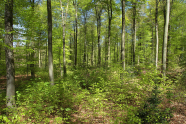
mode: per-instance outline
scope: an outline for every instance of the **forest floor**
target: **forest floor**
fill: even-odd
[[[120,124],[121,122],[114,122],[111,120],[115,120],[117,117],[121,118],[125,118],[127,111],[123,110],[121,110],[119,106],[114,102],[110,100],[98,99],[101,97],[95,98],[97,97],[85,93],[84,95],[85,98],[81,100],[82,101],[78,104],[73,106],[76,112],[71,113],[70,116],[70,123],[79,124],[109,124],[116,123]],[[177,95],[176,94],[174,101],[173,99],[171,104],[165,103],[167,102],[163,103],[163,107],[166,108],[174,108],[174,112],[173,113],[174,117],[171,119],[170,124],[186,124],[186,110],[185,97],[180,97],[180,99],[176,99]],[[25,82],[25,83],[30,80],[31,77],[29,75],[28,77],[25,75],[16,75],[15,78],[15,82],[16,88],[20,87],[20,83],[21,82]],[[0,77],[0,94],[6,91],[6,77]],[[51,124],[55,123],[54,121],[57,116],[51,114],[49,123]],[[134,102],[136,101],[131,101],[131,102],[127,104],[130,106],[136,106],[138,105]],[[179,89],[175,89],[173,92],[179,94]],[[4,106],[1,102],[1,110],[6,107],[4,103]],[[76,97],[76,95],[74,92],[73,96]],[[2,114],[4,114],[0,112],[0,116]],[[21,85],[25,85],[23,84],[21,84]],[[165,101],[167,100],[165,99],[164,99]]]

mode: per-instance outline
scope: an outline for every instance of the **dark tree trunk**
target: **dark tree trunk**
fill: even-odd
[[[30,55],[30,59],[32,62],[32,64],[30,64],[31,73],[31,77],[34,78],[35,78],[35,64],[34,66],[35,60],[35,55],[34,44],[34,40],[32,46],[32,51]],[[32,15],[34,15],[34,0],[31,1],[31,0],[30,1],[32,9]],[[31,41],[33,39],[31,35]]]
[[[76,10],[75,15],[75,32],[76,30],[75,35],[75,63],[74,61],[75,68],[77,65],[77,32],[78,34],[77,25],[77,1],[75,0],[74,2],[75,12]]]
[[[47,0],[47,5],[48,19],[48,57],[49,71],[49,76],[51,84],[52,85],[54,85],[54,78],[53,65],[53,61],[52,46],[52,19],[51,4],[51,0]]]
[[[133,55],[133,62],[132,60],[134,66],[135,64],[135,54],[136,40],[136,3],[133,3],[133,29],[132,27],[133,33],[133,43],[132,48],[133,46],[132,50],[134,51],[132,51]]]

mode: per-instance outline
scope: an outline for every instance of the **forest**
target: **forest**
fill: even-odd
[[[186,51],[185,53],[186,42],[186,1],[184,0],[0,0],[0,123],[11,124],[117,124],[182,124],[186,123]]]

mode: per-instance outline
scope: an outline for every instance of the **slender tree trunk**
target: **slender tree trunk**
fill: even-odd
[[[77,1],[75,0],[74,4],[75,8],[75,23],[76,27],[75,25],[76,29],[75,40],[75,62],[74,63],[76,68],[77,64],[77,32],[78,34],[77,25]]]
[[[68,4],[67,2],[66,14],[64,19],[64,14],[61,0],[60,1],[60,3],[62,12],[61,17],[62,15],[62,19],[63,33],[63,66],[64,76],[65,78],[67,74],[66,67],[66,60],[65,47],[65,35],[66,21],[68,8]]]
[[[70,65],[72,64],[72,37],[70,33],[70,55],[69,59],[71,60]]]
[[[84,44],[84,57],[83,61],[84,65],[84,67],[87,60],[88,61],[87,59],[86,61],[87,54],[87,41],[86,36],[87,30],[86,23],[87,13],[86,11],[84,15],[84,19],[85,23],[84,21],[85,25],[84,23],[85,33],[85,37],[84,41],[85,39]]]
[[[167,60],[166,65],[167,63],[167,70],[169,67],[169,58],[171,54],[171,49],[170,51],[171,48],[171,44],[170,42],[171,38],[171,37],[168,33],[168,40],[167,53]],[[170,10],[172,10],[173,0],[172,1],[170,4],[170,9],[169,18],[171,21],[171,15],[172,11]],[[170,31],[171,30],[171,26],[169,22],[168,30]],[[183,32],[182,31],[182,33],[183,33]]]
[[[91,60],[91,64],[93,67],[94,61],[94,41],[93,37],[94,39],[93,34],[93,25],[91,31],[92,43],[92,47]]]
[[[30,55],[32,63],[33,64],[30,64],[31,73],[31,77],[34,78],[35,78],[35,63],[34,65],[35,61],[35,47],[34,49],[35,45],[34,41],[31,43],[33,43],[31,47],[32,47],[32,51]],[[31,0],[30,1],[32,8],[32,15],[34,15],[34,3],[35,5],[34,0],[31,1]],[[31,25],[31,35],[32,33],[33,28]],[[33,40],[32,35],[30,39]]]
[[[51,0],[47,0],[47,5],[48,19],[48,57],[49,71],[49,76],[51,84],[52,85],[54,85],[54,78],[53,65],[53,61],[52,46],[52,17],[51,4]]]
[[[135,65],[135,54],[136,40],[136,3],[133,3],[133,30],[132,28],[133,32],[133,47],[132,45],[133,49],[132,47],[133,52],[132,50],[133,56],[133,65]]]
[[[119,62],[119,49],[118,46],[119,47],[117,42],[116,44],[117,46],[117,62]]]
[[[168,38],[167,40],[168,36],[168,29],[169,21],[170,7],[170,0],[167,0],[167,4],[166,8],[167,6],[166,13],[166,19],[165,26],[164,39],[164,43],[163,47],[164,45],[163,52],[163,64],[162,62],[163,66],[163,75],[165,80],[166,74],[166,64],[167,50],[167,42]]]
[[[60,77],[62,77],[62,73],[61,60],[61,47],[59,47],[59,61],[60,73]]]
[[[6,104],[8,108],[11,108],[15,106],[15,97],[14,99],[15,93],[15,74],[14,65],[14,61],[13,46],[13,32],[12,34],[13,28],[13,0],[6,0],[5,5],[5,44],[9,47],[5,47],[6,63],[6,76],[7,80],[6,93]]]
[[[111,32],[111,28],[112,14],[112,0],[110,0],[110,4],[108,1],[109,0],[107,0],[108,4],[107,2],[108,17],[109,18],[108,25],[108,51],[107,58],[108,56],[107,60],[108,62],[107,66],[109,67],[110,59],[111,61],[110,56],[110,40]]]
[[[47,48],[48,45],[46,41],[46,48],[45,61],[45,71],[47,68],[47,63],[48,51],[48,46]]]
[[[26,57],[27,69],[27,78],[28,76],[28,70],[29,72],[28,67],[29,56],[27,50],[26,51]],[[28,49],[28,43],[26,41],[26,49]]]
[[[101,49],[100,40],[101,26],[101,18],[102,8],[98,9],[99,8],[95,7],[96,12],[97,24],[97,29],[98,43],[98,66],[102,65],[101,64]]]
[[[38,45],[38,49],[39,61],[39,68],[41,68],[41,50],[40,46],[41,38],[41,34],[40,32],[40,37]]]
[[[155,63],[156,68],[157,70],[158,62],[158,50],[159,44],[158,31],[158,0],[156,0],[156,8],[155,21],[155,28],[156,32],[155,30],[156,40],[156,50]]]
[[[1,32],[0,35],[0,39],[1,41],[2,39],[2,43],[0,40],[0,59],[1,61],[2,56],[2,52],[1,54],[2,48],[3,38],[3,34]],[[3,23],[0,22],[0,28],[3,28]]]
[[[105,67],[109,66],[108,65],[108,48],[107,45],[108,47],[107,43],[108,44],[107,40],[108,40],[106,37],[109,37],[107,36],[108,34],[107,33],[105,35]],[[108,29],[106,25],[106,33],[107,32],[107,29]]]
[[[122,0],[122,36],[121,49],[121,57],[122,67],[124,71],[125,69],[125,0]]]

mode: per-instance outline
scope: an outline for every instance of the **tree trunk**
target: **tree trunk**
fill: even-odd
[[[33,43],[31,47],[32,47],[32,51],[30,55],[31,60],[30,58],[31,62],[32,60],[32,64],[30,64],[31,74],[31,78],[35,78],[35,64],[34,66],[35,60],[35,47],[34,49],[35,45],[33,40]],[[35,5],[34,0],[31,1],[31,0],[30,1],[32,9],[32,15],[34,15],[34,3]],[[31,26],[32,29],[31,28],[31,33],[32,35],[32,31],[33,27]],[[34,39],[34,37],[33,39],[31,35],[31,39],[30,37],[31,40]]]
[[[125,69],[125,0],[122,0],[122,36],[121,49],[121,55],[122,67],[124,71]]]
[[[157,69],[158,63],[158,50],[159,44],[158,31],[158,0],[156,0],[156,8],[155,21],[155,28],[156,42],[156,49],[155,62],[156,69]]]
[[[71,66],[72,62],[72,35],[70,33],[70,57],[69,58],[71,62],[70,63]]]
[[[51,84],[52,85],[54,85],[54,78],[53,65],[53,61],[52,46],[52,19],[51,4],[51,0],[47,0],[47,5],[48,19],[48,57],[49,71],[49,76]]]
[[[163,73],[164,79],[165,81],[166,73],[166,64],[167,50],[167,42],[168,38],[167,40],[168,36],[168,30],[169,20],[170,6],[170,0],[167,0],[167,4],[166,8],[167,6],[166,13],[166,18],[165,25],[164,38],[163,53],[163,64],[162,62],[163,67],[162,70],[163,68]]]
[[[100,40],[101,26],[101,20],[102,8],[97,8],[99,7],[95,6],[96,13],[97,23],[97,29],[98,43],[98,64],[96,65],[100,66],[101,64],[101,47]]]
[[[132,50],[134,51],[132,51],[133,55],[133,62],[132,60],[134,66],[135,64],[135,54],[136,40],[136,3],[133,3],[133,29],[132,27],[133,33],[133,43],[132,48],[133,46]]]
[[[15,106],[15,97],[14,99],[15,93],[15,74],[14,65],[14,61],[13,46],[13,32],[12,34],[13,28],[13,0],[6,0],[5,5],[5,44],[9,47],[5,47],[6,63],[6,76],[7,80],[6,93],[6,104],[8,108],[11,108]]]
[[[109,21],[108,22],[108,51],[107,58],[108,56],[107,60],[107,64],[108,62],[107,66],[109,67],[110,59],[110,40],[111,32],[111,28],[112,14],[112,0],[110,0],[110,2],[111,3],[107,3],[108,17]],[[106,1],[108,2],[108,0]]]
[[[93,37],[94,39],[93,34],[93,25],[91,31],[92,43],[92,47],[91,60],[91,64],[93,67],[94,59],[94,41]]]
[[[67,74],[66,67],[66,60],[65,47],[65,34],[66,22],[67,14],[68,6],[68,2],[67,5],[65,17],[64,19],[64,14],[61,0],[60,1],[60,3],[62,12],[61,17],[62,15],[62,19],[63,33],[63,66],[64,76],[65,78]]]
[[[39,61],[39,68],[41,68],[41,50],[40,46],[41,38],[41,34],[40,32],[40,37],[38,45],[39,48],[38,49]]]
[[[98,39],[98,66],[102,65],[101,64],[101,49],[100,40],[101,26],[101,14],[102,10],[101,9],[99,13],[98,11],[97,25]]]
[[[86,61],[87,54],[87,42],[86,35],[87,31],[86,33],[87,29],[86,24],[87,12],[85,12],[84,17],[84,22],[85,20],[84,24],[85,32],[84,31],[85,35],[85,37],[84,41],[85,39],[84,44],[84,57],[83,61],[84,65],[84,67],[87,60],[88,61],[87,59]]]
[[[77,1],[75,0],[74,4],[75,10],[76,11],[75,14],[75,25],[76,29],[75,40],[75,63],[74,61],[75,68],[77,65],[77,32],[78,34],[77,25]]]
[[[46,41],[46,48],[45,61],[45,71],[47,68],[47,59],[48,55],[47,57],[48,51],[48,46],[47,48],[48,45]]]
[[[59,47],[59,63],[60,73],[60,77],[62,77],[62,73],[61,62],[61,47]]]

